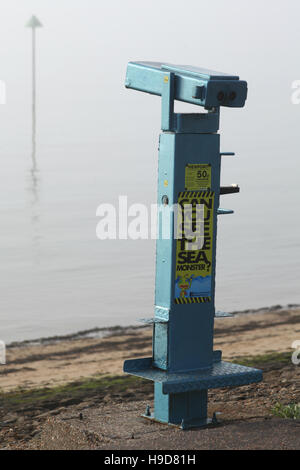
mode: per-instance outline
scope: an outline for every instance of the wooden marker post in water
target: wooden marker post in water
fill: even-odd
[[[32,28],[32,149],[33,163],[35,163],[36,139],[36,46],[35,29],[38,27],[42,27],[42,24],[34,14],[26,24],[26,27]]]

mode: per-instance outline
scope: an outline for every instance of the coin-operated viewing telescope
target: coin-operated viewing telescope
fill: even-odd
[[[220,153],[219,119],[220,107],[240,108],[244,106],[247,96],[247,83],[234,76],[189,66],[180,66],[151,62],[131,62],[128,64],[125,87],[161,96],[162,100],[162,132],[159,141],[158,202],[161,207],[158,228],[159,235],[156,250],[156,280],[154,318],[143,321],[153,324],[153,357],[125,361],[124,372],[154,381],[154,414],[148,406],[144,416],[160,422],[179,425],[184,429],[206,425],[209,421],[207,415],[207,403],[208,389],[245,385],[262,380],[262,371],[222,361],[222,351],[213,351],[213,337],[214,319],[230,315],[215,311],[215,278],[217,215],[234,213],[233,211],[219,208],[220,195],[240,192],[237,185],[220,187],[220,176],[221,158],[234,153]],[[208,112],[191,114],[174,113],[174,100],[185,102],[204,107]],[[169,208],[177,205],[182,211],[181,218],[173,212],[169,238],[162,235],[163,218],[170,214]],[[194,223],[200,218],[201,224]]]

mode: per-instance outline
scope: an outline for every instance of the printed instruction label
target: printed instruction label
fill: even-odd
[[[179,193],[178,200],[178,204],[181,209],[180,214],[177,218],[176,266],[175,281],[175,304],[182,304],[203,303],[211,301],[212,287],[213,226],[214,214],[214,192],[209,190],[204,191],[187,191]]]
[[[185,190],[196,190],[207,189],[211,188],[211,164],[187,164],[185,171]]]

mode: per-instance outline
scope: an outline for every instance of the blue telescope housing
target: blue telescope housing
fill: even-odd
[[[216,108],[222,106],[236,108],[244,107],[247,96],[247,82],[239,80],[240,77],[195,67],[168,64],[153,62],[140,62],[128,62],[125,86],[140,91],[160,96],[162,96],[163,92],[164,77],[170,72],[174,74],[175,88],[174,99],[180,101],[198,105],[208,109]]]
[[[220,198],[228,194],[239,193],[238,185],[221,187],[220,174],[222,157],[235,154],[228,152],[223,154],[220,150],[219,117],[221,107],[243,108],[247,97],[247,83],[234,76],[189,66],[179,66],[154,62],[129,62],[124,86],[161,97],[162,129],[159,140],[158,195],[157,202],[160,210],[158,222],[158,237],[156,245],[156,271],[154,317],[142,321],[153,325],[153,346],[152,357],[128,360],[124,364],[124,372],[153,381],[154,385],[154,413],[147,407],[144,417],[163,423],[180,426],[184,429],[205,426],[211,421],[208,417],[208,390],[256,383],[262,380],[262,371],[228,362],[222,360],[222,351],[214,349],[214,321],[231,315],[215,310],[215,280],[216,266],[217,220],[220,215],[233,214],[232,210],[220,209]],[[174,100],[204,107],[207,112],[185,113],[174,113]],[[182,207],[184,216],[178,218],[171,210],[175,207]],[[170,222],[170,237],[163,237],[163,227]],[[188,229],[195,226],[194,235],[190,237]],[[197,228],[197,218],[202,225],[203,231]],[[192,207],[190,215],[184,209]],[[201,240],[201,245],[195,244],[195,240]]]

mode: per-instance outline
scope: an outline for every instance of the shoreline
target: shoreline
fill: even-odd
[[[0,366],[0,391],[4,392],[18,388],[28,389],[58,386],[86,378],[93,378],[101,376],[122,376],[124,361],[131,358],[152,357],[152,330],[151,325],[146,325],[127,327],[99,328],[74,334],[21,342],[11,344],[6,350],[6,365]],[[275,306],[268,308],[238,312],[233,316],[228,318],[218,318],[215,323],[214,336],[214,349],[223,351],[223,360],[233,360],[241,357],[265,355],[271,353],[292,353],[294,342],[300,340],[300,308]]]
[[[123,448],[140,446],[141,439],[147,440],[157,435],[158,449],[161,444],[161,427],[149,436],[149,431],[139,417],[148,405],[153,406],[153,383],[123,373],[124,360],[152,356],[152,328],[147,326],[100,328],[71,335],[22,343],[7,349],[7,365],[0,367],[0,448],[6,449],[27,448],[55,449],[83,448],[117,446]],[[209,416],[216,412],[222,411],[221,443],[236,441],[227,438],[232,426],[237,426],[235,435],[239,439],[244,428],[254,426],[254,445],[257,441],[257,426],[263,426],[263,442],[274,440],[274,426],[282,425],[287,435],[287,442],[289,447],[291,432],[298,447],[299,438],[296,428],[291,426],[298,426],[297,421],[279,421],[272,411],[276,404],[288,405],[300,402],[300,367],[292,363],[293,342],[300,339],[300,309],[294,305],[285,308],[280,306],[236,312],[234,317],[217,319],[214,337],[214,350],[223,350],[223,360],[263,370],[264,380],[259,384],[253,384],[235,389],[220,389],[209,391]],[[210,428],[211,441],[215,447],[214,430]],[[249,448],[249,434],[247,430],[246,447]],[[202,442],[203,430],[197,443]],[[103,335],[93,339],[93,334]],[[129,432],[133,434],[136,440],[131,438]],[[281,430],[279,436],[281,445]]]
[[[97,327],[90,329],[67,334],[65,335],[58,335],[47,337],[42,337],[28,340],[14,341],[6,344],[6,349],[19,348],[26,346],[35,346],[54,344],[62,342],[84,339],[101,339],[116,336],[120,336],[129,334],[134,331],[148,329],[152,326],[145,324],[140,325],[134,325],[122,326],[118,325],[109,327]],[[300,304],[288,304],[287,306],[277,305],[269,307],[264,307],[256,309],[251,309],[229,312],[229,314],[238,317],[241,315],[251,315],[275,312],[282,310],[291,310],[300,308]]]

